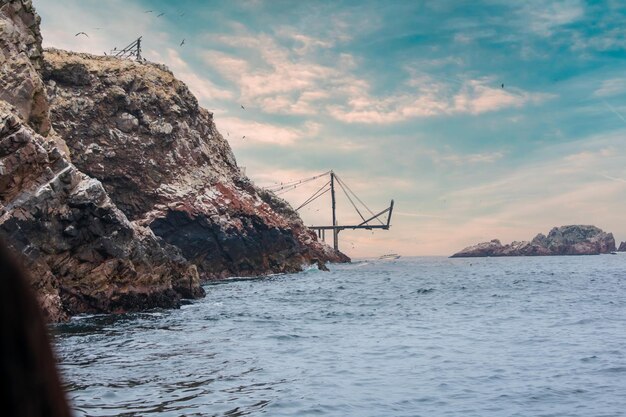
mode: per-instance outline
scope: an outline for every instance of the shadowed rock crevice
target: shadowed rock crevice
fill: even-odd
[[[222,276],[242,276],[255,275],[259,269],[270,270],[277,272],[296,272],[306,260],[300,253],[302,249],[291,231],[277,228],[271,228],[258,217],[241,218],[242,229],[225,229],[203,216],[191,217],[185,212],[169,210],[165,217],[156,219],[150,226],[155,233],[169,243],[180,248],[185,257],[197,265],[200,271],[211,277],[217,271],[222,271]],[[287,262],[293,258],[296,262]]]

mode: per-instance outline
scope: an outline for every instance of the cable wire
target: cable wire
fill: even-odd
[[[376,216],[375,215],[371,209],[354,193],[348,185],[335,174],[335,176],[341,184],[342,183],[352,194],[368,211],[372,216]],[[376,219],[384,226],[384,222],[377,217]]]
[[[325,190],[322,194],[318,195],[326,187],[330,184],[330,180],[326,183],[304,202],[297,208],[294,210],[296,211],[305,206],[316,199],[316,198],[325,193]]]
[[[341,188],[348,199],[363,221],[365,222],[365,219],[356,205],[353,201],[348,193],[344,187],[341,181],[338,178],[338,183]]]

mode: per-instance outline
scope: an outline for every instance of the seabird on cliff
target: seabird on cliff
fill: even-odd
[[[86,37],[90,37],[84,32],[79,32],[75,34],[75,37],[80,35],[82,34],[86,36]]]

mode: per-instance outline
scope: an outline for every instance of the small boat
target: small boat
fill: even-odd
[[[401,256],[395,253],[391,253],[393,254],[387,254],[383,255],[378,258],[379,260],[396,259],[400,258]]]

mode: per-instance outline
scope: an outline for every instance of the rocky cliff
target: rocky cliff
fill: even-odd
[[[240,172],[228,143],[217,130],[211,113],[200,107],[186,86],[162,65],[53,50],[44,52],[43,74],[50,100],[52,126],[67,142],[74,163],[85,173],[100,180],[115,203],[129,218],[152,229],[155,234],[180,249],[185,257],[196,265],[204,279],[256,275],[272,272],[298,272],[304,264],[348,259],[317,241],[315,234],[306,228],[295,212],[283,201],[257,188]]]
[[[75,313],[129,311],[155,307],[176,307],[182,297],[195,297],[203,295],[196,267],[188,263],[176,248],[170,247],[147,228],[132,222],[116,207],[99,181],[84,174],[70,162],[63,139],[52,130],[49,119],[49,106],[40,72],[42,66],[41,41],[37,17],[29,0],[0,2],[0,55],[1,59],[0,112],[0,236],[16,254],[20,255],[29,270],[41,304],[49,320],[58,322]]]
[[[210,113],[200,108],[188,89],[167,70],[159,65],[51,51],[42,56],[39,20],[29,0],[1,0],[0,5],[0,236],[24,261],[49,321],[58,321],[80,312],[123,312],[155,307],[177,307],[182,297],[202,297],[200,278],[248,275],[299,270],[303,264],[347,259],[319,242],[285,202],[254,187],[247,178],[240,174],[229,146],[216,129]]]
[[[615,251],[615,241],[612,233],[606,233],[594,226],[571,225],[553,228],[547,235],[539,234],[531,241],[514,242],[504,245],[497,239],[468,247],[451,256],[453,257],[478,257],[501,256],[539,256],[562,255],[596,255]]]
[[[50,128],[48,116],[48,107],[43,83],[37,71],[42,67],[42,55],[41,36],[39,28],[40,18],[35,12],[31,2],[26,0],[18,1],[1,0],[0,5],[0,57],[1,61],[0,70],[0,100],[4,100],[12,104],[20,117],[38,132],[46,135]]]

